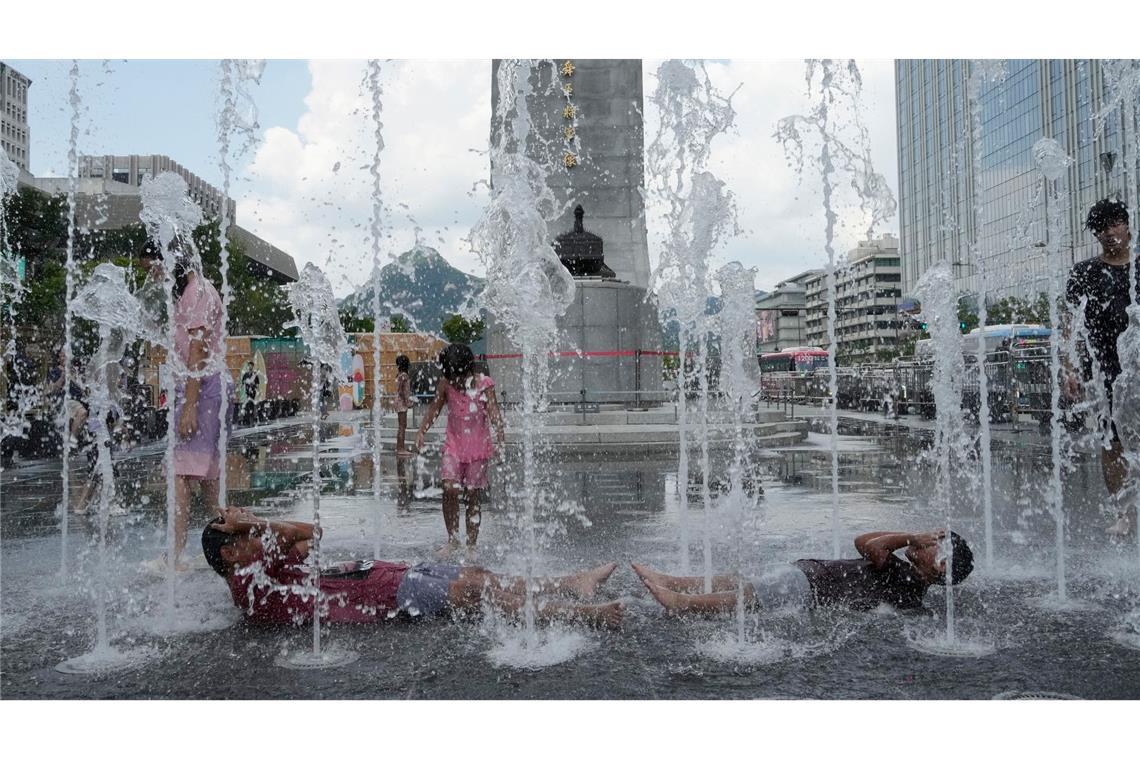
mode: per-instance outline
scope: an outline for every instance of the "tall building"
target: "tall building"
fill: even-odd
[[[23,171],[30,172],[30,133],[28,119],[28,91],[32,83],[30,79],[8,65],[0,61],[0,144],[10,159]]]
[[[819,270],[809,270],[776,284],[773,290],[758,298],[755,303],[757,322],[757,352],[769,353],[807,344],[806,319],[806,288],[804,283],[818,274]]]
[[[102,180],[107,184],[109,192],[121,190],[110,183],[137,189],[145,179],[166,172],[173,172],[179,175],[186,181],[190,198],[196,202],[207,216],[219,216],[222,205],[223,193],[166,155],[138,155],[116,156],[112,155],[94,156],[84,155],[79,157],[79,178]],[[232,222],[235,218],[237,204],[231,199],[227,203],[228,219]]]
[[[884,235],[878,239],[860,242],[857,247],[848,253],[846,264],[837,270],[836,289],[836,331],[837,357],[845,363],[864,363],[874,361],[882,355],[894,351],[901,340],[909,334],[911,321],[898,315],[898,306],[902,296],[902,271],[898,239],[891,235]],[[828,348],[827,323],[827,272],[817,271],[805,279],[806,297],[806,317],[805,322],[806,344],[823,348]]]
[[[981,176],[974,176],[973,132],[967,88],[973,63],[962,60],[899,60],[895,63],[900,211],[900,246],[903,292],[909,295],[924,272],[938,260],[952,263],[959,292],[979,292],[969,247],[975,235],[974,197],[979,193],[983,208],[979,246],[984,257],[986,300],[1045,291],[1047,275],[1068,269],[1073,262],[1096,255],[1099,246],[1083,226],[1087,210],[1096,200],[1115,194],[1135,206],[1137,187],[1125,188],[1124,168],[1129,161],[1137,168],[1137,145],[1123,144],[1124,109],[1117,108],[1108,115],[1098,136],[1096,116],[1111,96],[1102,62],[1095,60],[1007,60],[1004,80],[983,83],[979,90],[981,125]],[[1031,148],[1041,137],[1053,137],[1074,160],[1061,184],[1069,193],[1060,240],[1051,241],[1046,226],[1047,204],[1039,193],[1041,182]],[[1047,250],[1062,251],[1049,260]]]

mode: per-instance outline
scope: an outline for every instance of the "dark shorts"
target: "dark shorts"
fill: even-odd
[[[459,565],[436,563],[421,563],[407,570],[397,590],[397,599],[398,609],[414,617],[433,617],[442,614],[447,607],[450,584],[458,578],[461,569]]]
[[[805,573],[796,565],[789,563],[782,563],[764,568],[761,573],[750,581],[756,604],[763,609],[771,609],[783,607],[809,607],[811,602],[811,586]]]

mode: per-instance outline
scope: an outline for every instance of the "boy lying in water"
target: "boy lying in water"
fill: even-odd
[[[758,577],[744,584],[745,604],[753,608],[769,608],[792,605],[845,605],[856,609],[869,610],[885,603],[900,609],[921,608],[924,595],[929,585],[946,583],[945,531],[927,533],[874,532],[857,536],[854,544],[862,559],[828,560],[806,559],[767,568]],[[704,577],[671,576],[634,564],[633,568],[656,599],[668,612],[676,614],[710,614],[733,611],[736,604],[737,576],[713,576],[711,593],[703,593]],[[969,575],[973,567],[972,552],[963,538],[951,532],[952,559],[951,582],[956,585]],[[894,554],[899,549],[905,549],[906,562]]]
[[[484,601],[509,614],[518,614],[523,608],[526,588],[524,579],[500,576],[480,567],[432,563],[413,565],[373,560],[347,562],[321,572],[320,589],[328,609],[321,616],[330,622],[361,623],[379,622],[402,613],[415,617],[435,617],[451,611],[478,611]],[[203,529],[202,546],[208,564],[228,582],[235,604],[257,622],[303,622],[311,619],[314,604],[308,592],[309,569],[304,565],[314,534],[314,525],[302,522],[272,521],[257,517],[246,509],[227,508]],[[610,563],[573,575],[536,580],[536,610],[539,620],[561,619],[580,620],[598,626],[619,627],[624,609],[619,602],[588,604],[598,586],[610,576],[617,564]]]

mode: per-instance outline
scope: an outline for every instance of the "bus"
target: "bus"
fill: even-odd
[[[794,372],[802,375],[811,374],[816,370],[827,367],[828,351],[819,348],[799,346],[761,355],[759,359],[761,373],[772,372]]]
[[[789,397],[803,399],[818,397],[822,392],[815,380],[816,371],[826,370],[828,360],[828,352],[816,347],[796,346],[779,351],[760,355],[759,360],[761,375],[761,391],[766,398],[781,397]]]

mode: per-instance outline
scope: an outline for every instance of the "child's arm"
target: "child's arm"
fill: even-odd
[[[505,424],[498,405],[495,393],[493,387],[485,390],[487,402],[487,411],[489,419],[496,429],[496,440],[499,445],[503,445],[505,441]]]
[[[431,427],[446,402],[447,380],[441,377],[436,387],[436,396],[428,407],[418,432],[415,447],[417,451],[422,451],[424,444],[424,438],[426,433]]]

